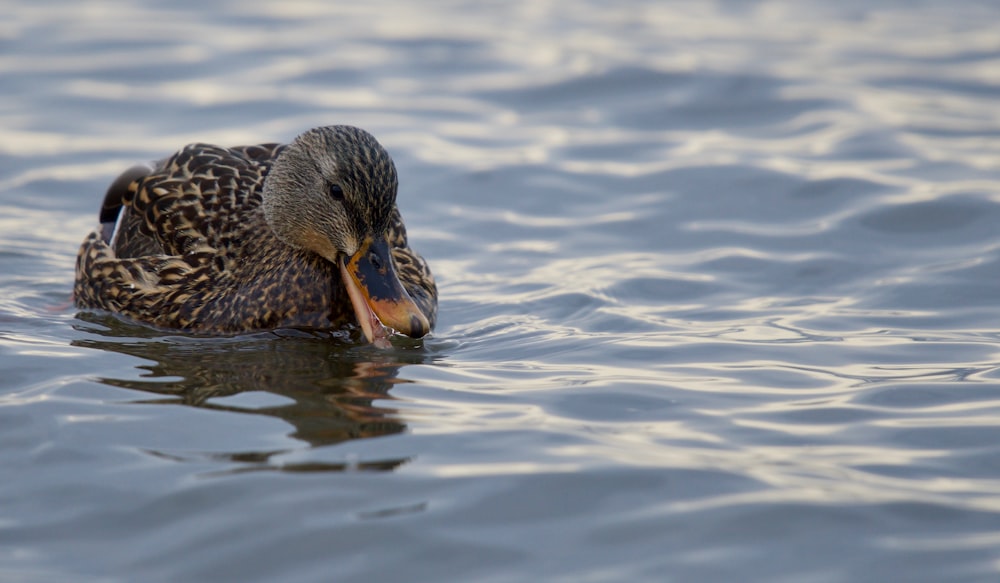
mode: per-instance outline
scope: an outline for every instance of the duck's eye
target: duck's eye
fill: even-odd
[[[331,184],[329,188],[329,194],[334,200],[339,201],[344,201],[344,193],[342,187],[338,184]]]

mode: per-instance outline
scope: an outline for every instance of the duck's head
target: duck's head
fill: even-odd
[[[359,323],[368,341],[384,344],[387,333],[383,325],[415,339],[426,335],[430,329],[429,320],[405,290],[398,277],[387,238],[391,225],[397,190],[397,176],[394,164],[388,153],[368,132],[351,126],[328,126],[311,130],[297,137],[276,159],[263,186],[263,206],[266,218],[276,235],[286,244],[314,252],[338,266]]]

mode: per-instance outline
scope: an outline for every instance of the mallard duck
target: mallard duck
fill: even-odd
[[[397,173],[391,157],[369,132],[351,126],[327,126],[306,131],[288,145],[270,144],[226,148],[205,144],[190,144],[162,162],[129,168],[109,186],[100,214],[100,226],[85,239],[77,256],[74,296],[77,307],[109,310],[158,327],[214,334],[283,328],[336,329],[359,325],[367,341],[384,346],[392,331],[416,338],[425,336],[435,324],[438,290],[425,260],[408,246],[406,230],[396,204]]]

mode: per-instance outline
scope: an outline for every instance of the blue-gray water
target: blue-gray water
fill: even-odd
[[[1000,573],[1000,7],[980,2],[474,2],[58,1],[12,0],[0,23],[0,574],[4,582],[329,581],[996,581]],[[166,334],[68,306],[76,247],[93,226],[104,187],[123,169],[197,140],[229,145],[290,139],[306,128],[335,123],[357,124],[373,132],[395,157],[401,178],[399,199],[414,245],[432,263],[441,291],[440,322],[433,337],[386,351],[289,331],[213,340]]]

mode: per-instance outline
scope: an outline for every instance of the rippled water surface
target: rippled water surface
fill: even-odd
[[[1000,20],[1000,8],[977,2],[506,2],[35,2],[8,1],[0,27],[0,575],[2,581],[810,581],[996,581],[1000,575]],[[307,128],[336,122],[365,126],[394,154],[401,180],[399,200],[414,246],[429,259],[441,289],[440,321],[433,337],[383,350],[291,330],[216,339],[176,336],[69,306],[76,248],[95,223],[103,190],[122,169],[197,140],[229,145],[290,139]]]

